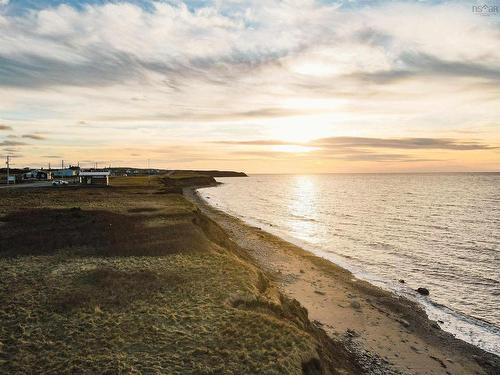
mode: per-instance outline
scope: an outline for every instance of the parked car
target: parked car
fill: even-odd
[[[55,186],[64,185],[68,185],[68,182],[63,180],[56,180],[52,182],[52,185]]]

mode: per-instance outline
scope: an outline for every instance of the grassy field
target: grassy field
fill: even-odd
[[[179,374],[252,373],[286,374],[313,373],[318,369],[318,340],[307,328],[307,321],[300,307],[280,296],[261,272],[234,251],[222,246],[219,230],[200,216],[196,207],[178,194],[164,194],[158,177],[113,178],[111,188],[85,188],[3,189],[0,195],[0,373],[175,373]]]

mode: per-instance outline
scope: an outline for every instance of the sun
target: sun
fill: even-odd
[[[334,123],[328,118],[324,116],[306,116],[302,117],[275,119],[267,124],[267,129],[270,139],[274,139],[286,142],[294,143],[304,143],[304,144],[316,139],[332,136],[336,132]]]
[[[285,100],[279,103],[279,107],[288,110],[293,110],[300,114],[293,116],[288,116],[267,120],[267,126],[269,134],[272,139],[276,139],[287,142],[300,143],[306,143],[316,139],[332,136],[336,131],[336,124],[341,123],[347,119],[345,114],[342,110],[342,106],[347,102],[343,99],[333,98],[324,99],[320,98],[294,97]]]

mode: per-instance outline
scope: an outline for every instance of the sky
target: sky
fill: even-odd
[[[500,9],[500,1],[374,1],[266,0],[120,1],[0,0],[0,156],[10,155],[12,167],[44,167],[65,164],[148,167],[179,169],[227,169],[258,173],[500,171],[500,13],[496,11],[473,12],[473,6],[485,4]]]

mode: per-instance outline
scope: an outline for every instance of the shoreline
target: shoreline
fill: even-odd
[[[426,296],[422,296],[417,292],[417,288],[426,284],[413,284],[412,288],[407,280],[403,283],[394,280],[390,281],[381,277],[374,273],[367,272],[359,266],[337,254],[327,253],[322,249],[293,237],[289,235],[273,223],[265,222],[260,222],[256,219],[248,219],[225,207],[220,207],[206,197],[201,196],[201,191],[199,194],[202,201],[212,208],[242,221],[245,225],[258,228],[289,243],[330,262],[349,272],[355,277],[383,290],[390,292],[396,296],[406,298],[415,303],[424,310],[430,320],[436,321],[442,330],[448,332],[458,339],[496,356],[500,356],[500,347],[496,345],[499,329],[493,324],[486,320],[458,312],[447,306],[434,301]],[[482,338],[487,338],[490,340],[485,344]]]
[[[323,328],[331,338],[342,343],[351,351],[355,351],[367,370],[382,368],[384,373],[491,374],[500,372],[500,358],[473,345],[456,338],[450,333],[441,330],[436,322],[430,320],[423,308],[416,301],[412,301],[357,278],[349,271],[325,259],[315,255],[279,237],[247,224],[241,220],[213,207],[196,192],[199,187],[184,189],[184,195],[199,207],[200,211],[219,224],[233,241],[248,253],[255,263],[268,274],[284,294],[299,301],[308,310],[310,319]]]

